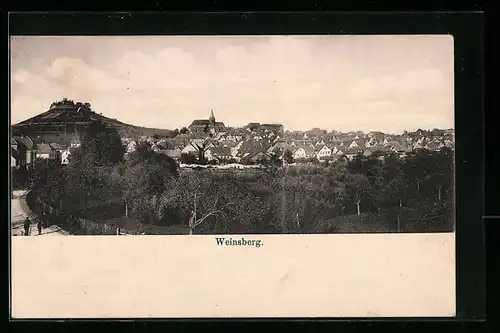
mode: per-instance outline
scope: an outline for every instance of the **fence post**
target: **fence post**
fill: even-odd
[[[398,211],[397,218],[397,232],[400,233],[400,215]]]

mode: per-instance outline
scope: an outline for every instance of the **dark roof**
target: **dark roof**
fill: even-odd
[[[294,155],[299,149],[303,149],[308,155],[313,155],[315,152],[313,147],[306,145],[297,145],[293,151]]]
[[[322,150],[325,146],[329,149],[331,149],[328,145],[324,144],[320,144],[322,145],[317,145],[313,148],[316,153],[317,153]]]
[[[199,119],[197,120],[193,120],[193,121],[190,126],[211,126],[210,120],[204,119]],[[215,122],[215,126],[221,127],[225,127],[225,126],[223,122]]]
[[[379,145],[371,147],[372,149],[372,151],[385,152],[391,151],[392,150],[388,147],[383,145]]]
[[[238,156],[242,156],[246,154],[247,153],[266,152],[267,149],[263,146],[261,142],[251,139],[244,141],[241,146],[238,153]]]
[[[256,152],[252,152],[242,158],[242,160],[249,160],[256,161],[262,158],[269,158],[269,156],[267,153],[260,151]]]
[[[280,129],[282,125],[280,124],[262,124],[261,127],[280,127]]]
[[[50,143],[50,146],[54,149],[59,150],[63,149],[63,146],[61,144],[57,143]]]
[[[206,119],[200,119],[196,120],[193,120],[193,121],[190,126],[195,126],[210,125],[210,121]]]
[[[398,151],[404,151],[408,148],[406,147],[404,147],[406,146],[398,142],[392,142],[391,141],[390,146],[393,148]]]
[[[349,154],[353,154],[362,153],[363,151],[363,149],[359,147],[354,147],[349,149],[348,149],[345,151]]]
[[[36,146],[33,140],[32,141],[29,137],[25,136],[26,137],[13,137],[14,140],[19,143],[24,145],[27,149],[31,150],[35,148]]]
[[[51,144],[41,143],[37,145],[37,152],[40,153],[51,153],[54,149],[49,145]]]
[[[231,151],[229,147],[211,147],[213,148],[209,148],[209,149],[212,154],[212,155],[225,156],[231,156]]]
[[[11,156],[17,160],[18,158],[19,160],[19,156],[20,154],[16,149],[15,150],[12,146],[11,149]]]

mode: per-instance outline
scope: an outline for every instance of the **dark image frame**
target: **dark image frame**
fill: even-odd
[[[448,34],[454,36],[455,70],[455,114],[456,226],[456,317],[447,320],[473,321],[484,320],[486,312],[485,239],[483,220],[485,195],[484,168],[484,94],[483,41],[484,18],[481,13],[331,13],[327,12],[289,13],[262,12],[258,13],[135,13],[131,14],[103,13],[18,13],[9,14],[9,35],[201,35],[224,34],[230,35],[341,34]],[[410,321],[412,318],[351,318],[344,321]],[[307,321],[312,320],[345,320],[341,318],[298,318],[293,320]],[[171,322],[201,321],[193,318],[180,320],[160,319]],[[9,232],[9,275],[11,257]],[[288,319],[276,319],[277,323]],[[215,319],[210,322],[227,320]],[[433,321],[443,320],[426,318]],[[263,321],[256,318],[251,321]]]

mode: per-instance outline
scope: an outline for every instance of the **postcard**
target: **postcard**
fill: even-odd
[[[454,92],[453,37],[446,35],[210,36],[16,36],[11,38],[11,152],[12,318],[151,318],[342,317],[451,317],[455,315],[455,275]]]

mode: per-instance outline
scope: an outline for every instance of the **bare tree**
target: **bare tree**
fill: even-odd
[[[220,216],[225,217],[224,209],[228,206],[233,203],[229,201],[224,204],[220,204],[220,200],[221,196],[217,195],[214,197],[213,204],[208,206],[209,207],[204,213],[201,217],[198,217],[198,196],[199,190],[197,189],[194,193],[193,208],[191,216],[189,220],[189,235],[193,235],[195,228],[204,222],[210,217],[215,216]]]
[[[370,183],[366,176],[359,174],[353,174],[346,177],[347,184],[346,185],[347,192],[350,197],[356,205],[357,209],[357,214],[360,215],[361,211],[360,205],[362,200],[369,196],[372,188]]]
[[[198,155],[198,159],[201,164],[204,164],[206,161],[205,156],[205,152],[206,152],[208,148],[208,143],[206,138],[203,142],[199,143],[191,141],[190,144],[196,151]]]

